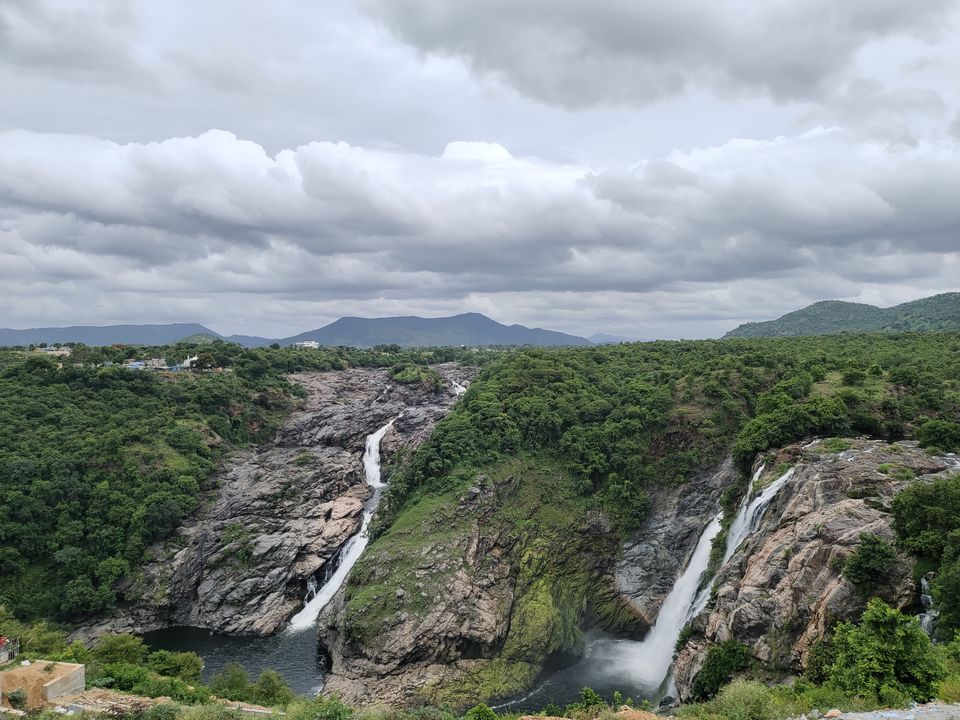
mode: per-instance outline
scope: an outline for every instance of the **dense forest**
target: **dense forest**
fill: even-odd
[[[38,352],[7,351],[0,354],[0,606],[20,617],[78,620],[114,605],[130,569],[139,566],[152,542],[167,538],[195,508],[220,457],[231,449],[269,439],[279,420],[294,406],[303,390],[285,380],[286,372],[335,370],[353,366],[390,367],[399,381],[435,383],[425,364],[455,359],[483,364],[495,351],[433,350],[416,352],[388,346],[367,351],[339,348],[310,351],[271,348],[247,350],[233,344],[218,342],[202,346],[75,348],[69,358],[49,358]],[[170,373],[129,370],[117,365],[125,360],[170,356],[171,363],[198,353],[203,371]]]
[[[452,414],[438,425],[431,438],[406,467],[392,478],[379,526],[383,528],[417,489],[471,477],[478,469],[510,455],[544,453],[565,465],[581,494],[591,496],[628,531],[644,516],[647,489],[657,484],[680,483],[732,451],[736,460],[746,468],[759,452],[808,436],[863,434],[892,439],[918,436],[926,445],[960,451],[956,421],[960,415],[960,334],[912,334],[843,336],[759,340],[654,342],[581,349],[546,350],[533,349],[511,354],[488,366]]]

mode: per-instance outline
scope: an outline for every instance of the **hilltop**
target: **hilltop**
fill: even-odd
[[[375,318],[344,317],[325,326],[290,337],[277,339],[246,335],[223,336],[203,325],[192,323],[178,323],[159,325],[136,325],[52,327],[18,330],[0,328],[0,346],[23,346],[42,343],[59,344],[72,342],[95,346],[119,344],[142,345],[161,345],[194,340],[206,343],[218,339],[248,347],[264,347],[271,344],[289,345],[297,342],[314,341],[323,346],[340,346],[366,348],[382,345],[398,345],[403,347],[476,346],[578,346],[591,344],[588,339],[555,331],[518,325],[504,325],[480,313],[466,313],[448,317],[426,318],[414,316]]]
[[[843,333],[930,331],[947,331],[960,329],[960,293],[944,293],[887,308],[880,308],[872,305],[839,301],[822,301],[770,321],[746,323],[725,334],[723,338],[746,338],[817,335]]]

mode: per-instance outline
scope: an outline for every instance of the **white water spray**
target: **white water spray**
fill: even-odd
[[[452,387],[453,393],[457,396],[463,395],[468,389],[456,380],[451,380]]]
[[[663,602],[655,623],[641,642],[624,641],[611,645],[599,660],[606,661],[639,684],[654,689],[660,685],[669,672],[672,663],[675,645],[693,604],[709,561],[712,541],[720,531],[722,513],[718,513],[711,521],[701,535],[687,566]]]
[[[347,541],[338,554],[329,560],[327,565],[336,564],[336,569],[313,594],[300,612],[291,619],[287,631],[296,632],[313,627],[320,613],[342,586],[353,567],[361,556],[369,541],[367,528],[386,485],[381,478],[380,455],[380,444],[386,432],[398,418],[395,418],[366,438],[363,462],[366,483],[374,489],[372,497],[365,503],[360,530]]]
[[[728,530],[727,542],[722,564],[727,562],[743,541],[757,530],[767,509],[779,491],[793,475],[795,469],[791,468],[768,486],[751,501],[750,497],[754,486],[765,466],[761,465],[752,478],[747,492],[742,501],[736,517]]]

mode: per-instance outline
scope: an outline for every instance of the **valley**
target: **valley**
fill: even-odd
[[[90,646],[117,633],[143,635],[152,650],[200,653],[208,683],[237,663],[253,676],[278,669],[296,693],[334,695],[350,706],[466,707],[485,702],[504,713],[577,703],[582,686],[652,702],[706,700],[737,674],[803,676],[837,623],[857,622],[872,596],[908,617],[925,613],[912,551],[900,545],[867,594],[847,578],[845,567],[869,536],[892,547],[898,537],[894,501],[905,488],[949,479],[959,467],[953,430],[960,402],[955,384],[960,338],[947,334],[643,344],[577,349],[504,351],[475,366],[458,362],[374,367],[362,352],[353,368],[268,374],[290,386],[297,401],[256,444],[227,451],[204,484],[193,511],[166,537],[143,548],[143,561],[112,585],[118,599],[95,617],[72,620],[72,637]],[[290,351],[244,350],[270,368]],[[952,618],[944,605],[941,626]]]

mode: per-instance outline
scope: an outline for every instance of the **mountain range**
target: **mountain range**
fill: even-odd
[[[887,308],[882,308],[867,304],[838,301],[821,301],[773,320],[761,322],[746,323],[725,334],[723,338],[749,338],[832,334],[841,333],[934,331],[960,330],[960,293],[955,292],[936,295]]]
[[[466,313],[450,317],[430,318],[411,316],[380,318],[345,317],[323,327],[286,338],[274,339],[244,335],[224,336],[200,324],[184,323],[153,325],[78,326],[57,328],[0,329],[0,346],[22,346],[41,343],[56,344],[75,342],[92,346],[118,344],[163,345],[187,339],[213,338],[240,344],[246,347],[260,347],[275,343],[286,345],[306,341],[314,341],[324,346],[372,347],[376,345],[393,344],[409,347],[424,346],[483,346],[506,345],[563,346],[591,345],[585,338],[554,331],[517,325],[504,325],[478,313]]]

